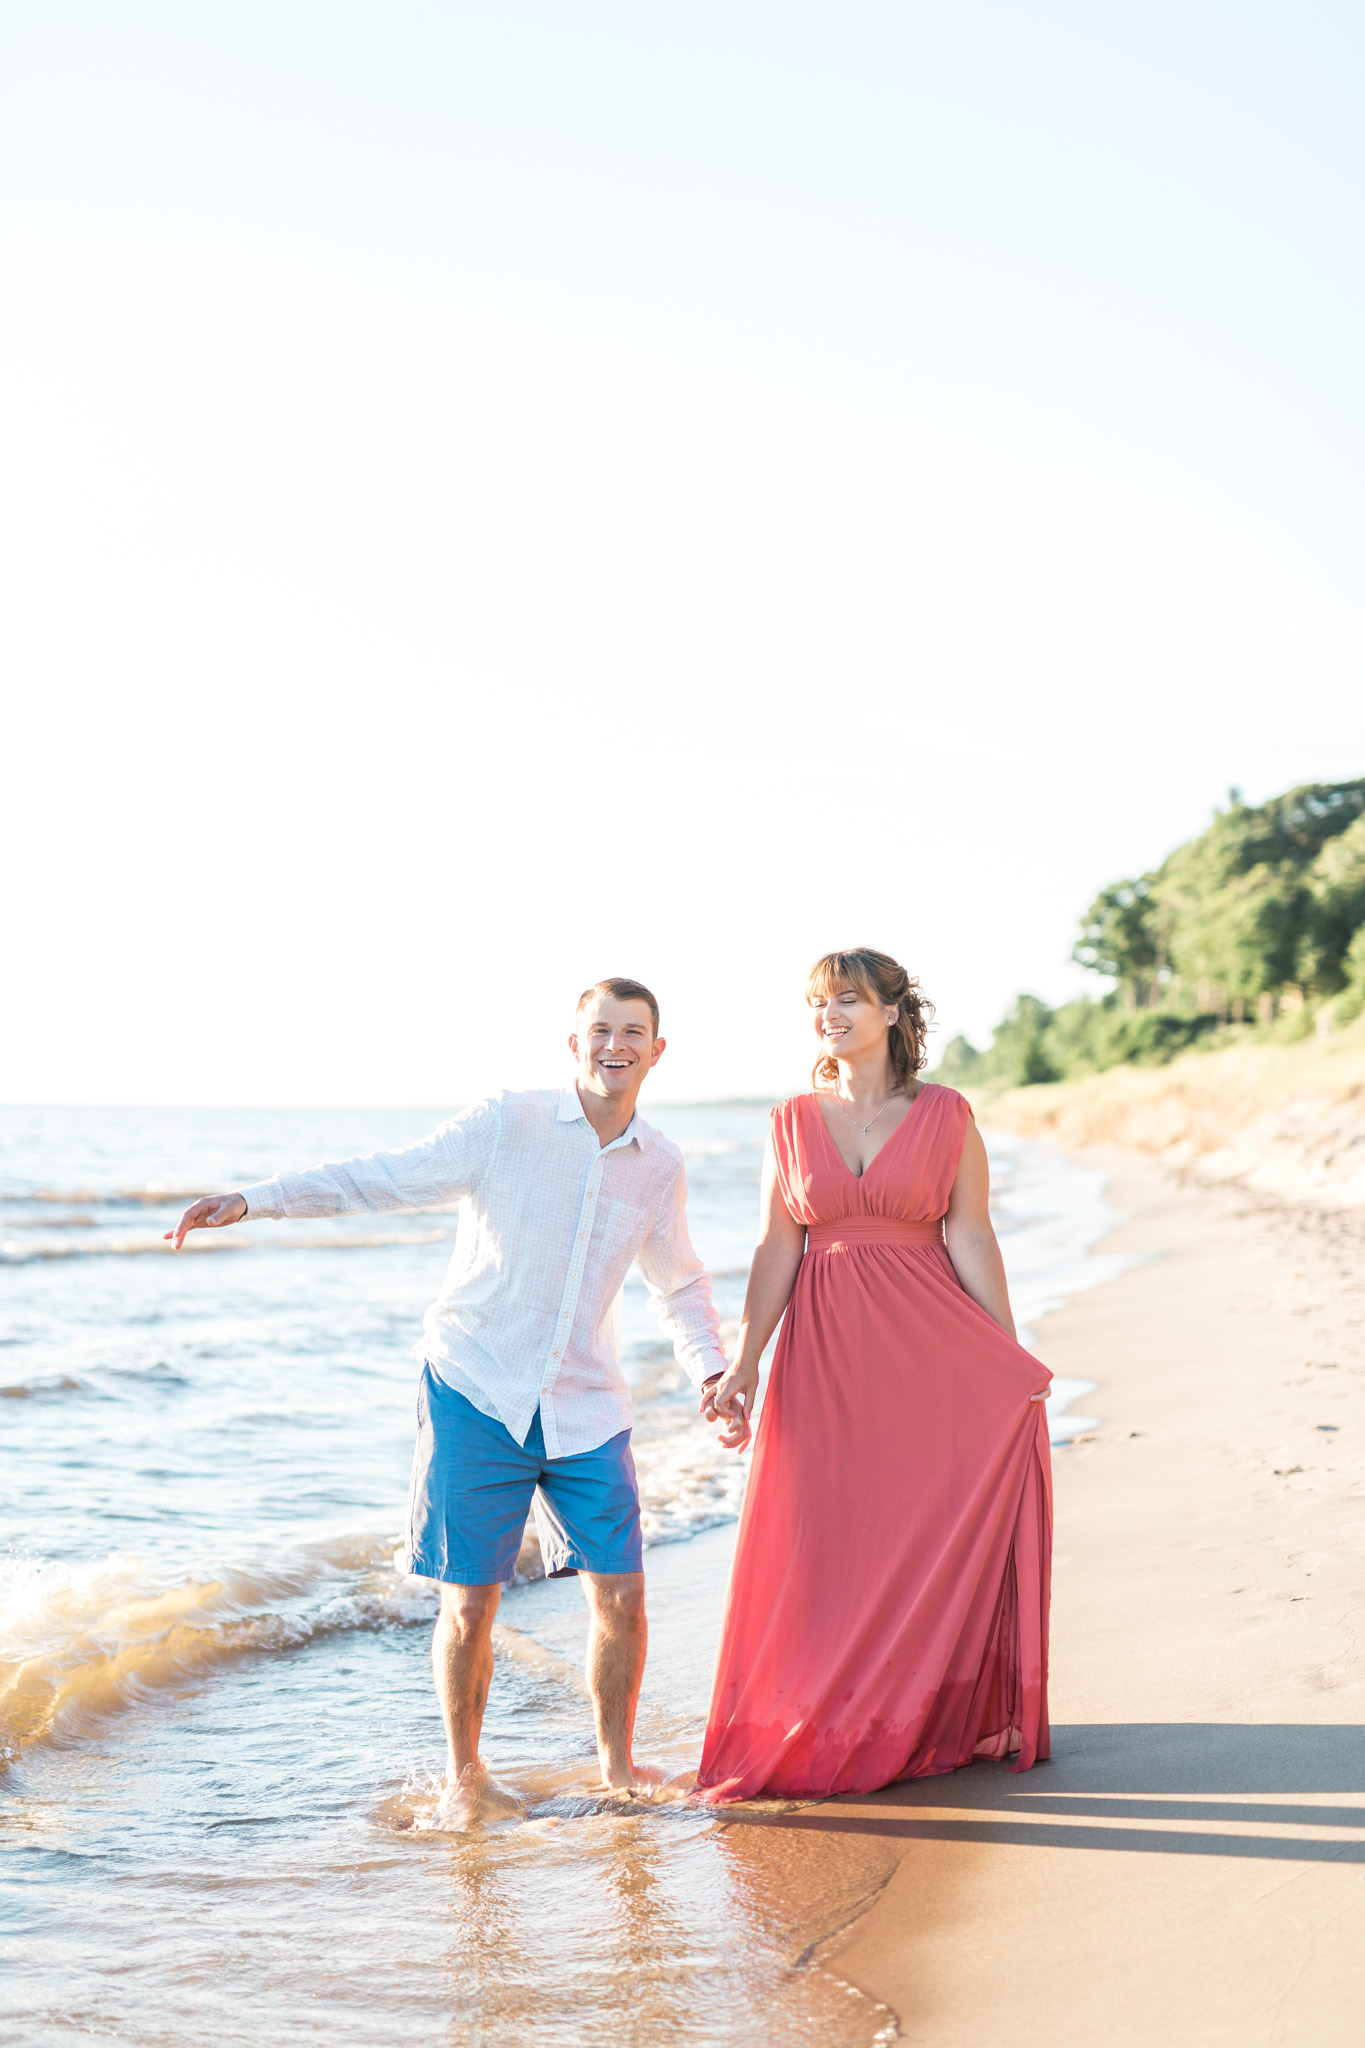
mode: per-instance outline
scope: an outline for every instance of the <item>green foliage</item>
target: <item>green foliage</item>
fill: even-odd
[[[1112,995],[1098,1002],[1077,1000],[1053,1012],[1043,1043],[1044,1051],[1059,1078],[1102,1071],[1119,1064],[1158,1066],[1218,1028],[1218,1018],[1161,1011],[1127,1009]]]
[[[1344,1024],[1354,1021],[1365,1009],[1365,923],[1355,933],[1347,949],[1343,965],[1346,978],[1345,989],[1334,1007],[1334,1019]]]
[[[1330,991],[1345,985],[1352,977],[1347,962],[1355,938],[1365,926],[1365,812],[1344,831],[1323,846],[1309,871],[1308,884],[1311,902],[1296,964],[1296,978],[1301,984]]]
[[[1224,991],[1224,1001],[1250,1001],[1293,984],[1326,994],[1344,985],[1343,959],[1352,934],[1365,916],[1365,779],[1338,785],[1305,785],[1258,807],[1246,806],[1235,793],[1203,834],[1176,849],[1155,873],[1109,886],[1086,913],[1074,956],[1080,963],[1119,982],[1142,1004],[1154,982],[1212,983]]]
[[[1014,1087],[1075,1077],[1121,1064],[1160,1065],[1220,1027],[1215,1016],[1180,1015],[1166,1011],[1131,1011],[1113,994],[1098,1001],[1076,1000],[1053,1011],[1033,995],[1020,996],[995,1031],[991,1047],[981,1052],[960,1035],[947,1045],[933,1078],[952,1086]]]
[[[960,1036],[946,1048],[936,1076],[948,1082],[1018,1087],[1103,1070],[1119,1064],[1156,1065],[1232,1023],[1259,1016],[1261,1028],[1278,1037],[1299,1037],[1312,1028],[1313,1000],[1334,995],[1333,1014],[1343,1024],[1365,1011],[1365,779],[1302,786],[1259,806],[1247,806],[1235,790],[1204,832],[1173,851],[1157,871],[1104,888],[1086,913],[1072,958],[1118,985],[1097,1001],[1075,1001],[1052,1011],[1035,995],[1019,995],[982,1052]]]
[[[1021,993],[996,1029],[989,1055],[992,1079],[1007,1086],[1021,1086],[1061,1078],[1045,1050],[1046,1033],[1053,1014],[1037,996]]]
[[[936,1079],[948,1085],[959,1086],[980,1075],[983,1055],[964,1035],[959,1034],[947,1043],[935,1071]]]
[[[1071,956],[1084,967],[1133,985],[1156,971],[1160,941],[1153,915],[1156,908],[1151,895],[1154,878],[1149,874],[1134,881],[1115,883],[1101,892],[1083,918],[1081,934]]]

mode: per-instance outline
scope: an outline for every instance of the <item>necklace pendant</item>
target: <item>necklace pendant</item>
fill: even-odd
[[[888,1096],[875,1115],[871,1118],[867,1124],[862,1124],[839,1098],[836,1093],[835,1100],[837,1105],[850,1122],[866,1136],[870,1131],[872,1125],[876,1123],[884,1113],[889,1104],[892,1097]]]

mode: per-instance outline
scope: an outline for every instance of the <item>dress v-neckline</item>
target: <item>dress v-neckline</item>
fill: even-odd
[[[820,1108],[818,1093],[812,1089],[810,1096],[814,1111],[824,1136],[840,1168],[855,1185],[861,1185],[891,1147],[902,1129],[911,1121],[912,1114],[922,1097],[937,1084],[923,1082],[910,1102],[905,1114],[861,1174],[855,1174],[839,1150]]]

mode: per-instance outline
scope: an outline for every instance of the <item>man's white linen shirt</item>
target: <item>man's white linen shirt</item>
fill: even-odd
[[[636,1115],[622,1137],[602,1147],[573,1089],[498,1093],[408,1148],[282,1175],[242,1190],[249,1217],[323,1217],[358,1211],[389,1212],[459,1202],[456,1250],[415,1352],[447,1383],[523,1443],[539,1406],[547,1454],[557,1458],[590,1451],[631,1425],[630,1396],[619,1362],[619,1296],[632,1260],[637,1262],[679,1362],[696,1384],[727,1367],[707,1275],[690,1244],[685,1215],[685,1175],[680,1150]]]

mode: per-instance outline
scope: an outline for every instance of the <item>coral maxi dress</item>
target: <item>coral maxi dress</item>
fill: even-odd
[[[702,1798],[717,1805],[754,1796],[860,1792],[1018,1750],[1017,1770],[1049,1756],[1046,1680],[1051,1511],[1048,1437],[1040,1394],[1052,1376],[963,1291],[945,1249],[942,1227],[971,1109],[953,1089],[926,1083],[860,1180],[843,1163],[812,1094],[776,1108],[771,1127],[781,1193],[793,1217],[807,1228],[807,1244],[774,1358],[740,1524],[699,1778]]]

